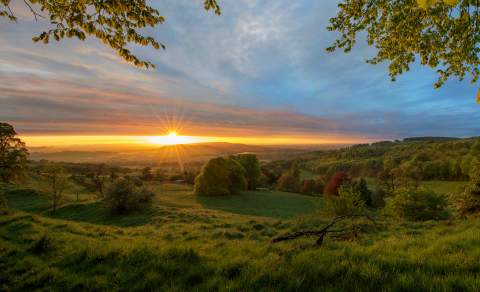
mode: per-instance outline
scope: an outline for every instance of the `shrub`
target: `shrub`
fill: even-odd
[[[462,194],[455,200],[456,206],[461,215],[474,214],[480,214],[480,175],[475,175],[471,180],[468,186]]]
[[[126,213],[135,210],[139,209],[143,205],[148,205],[151,201],[155,194],[144,187],[140,187],[136,186],[134,182],[130,179],[121,179],[116,181],[109,186],[105,195],[104,202],[109,209],[114,212],[119,213]]]
[[[404,219],[416,221],[436,220],[447,219],[449,214],[447,210],[448,204],[447,198],[443,195],[440,195],[430,190],[422,189],[413,189],[400,189],[396,191],[393,196],[386,199],[386,211]]]
[[[330,212],[338,216],[349,215],[357,214],[361,212],[365,209],[365,202],[358,191],[357,192],[351,184],[340,186],[338,191],[339,195],[337,196],[330,196],[326,198],[327,208]]]
[[[329,195],[339,196],[339,188],[344,184],[351,181],[350,177],[344,172],[337,172],[336,174],[332,176],[327,185],[325,189],[325,193]]]
[[[301,183],[298,177],[295,176],[290,173],[285,173],[280,176],[280,177],[277,182],[277,189],[281,191],[298,193],[299,192],[301,187],[300,185]]]
[[[362,178],[363,179],[357,180],[352,182],[351,185],[353,192],[357,193],[367,206],[372,206],[372,193],[368,188],[366,180]]]
[[[242,190],[246,189],[247,185],[244,168],[236,161],[229,158],[219,157],[210,160],[202,169],[201,173],[196,177],[195,181],[194,192],[196,195],[209,196],[218,196],[235,194]]]

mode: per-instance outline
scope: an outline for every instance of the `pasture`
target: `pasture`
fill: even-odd
[[[186,290],[223,291],[255,290],[272,291],[356,290],[435,291],[475,291],[480,285],[479,269],[480,253],[480,222],[479,218],[449,220],[444,222],[429,221],[421,223],[382,221],[374,228],[369,228],[356,239],[338,240],[327,238],[322,246],[314,246],[314,240],[308,238],[274,244],[269,241],[275,236],[296,230],[319,227],[329,221],[330,216],[322,212],[322,198],[318,198],[278,192],[247,192],[236,196],[215,198],[193,196],[190,186],[166,184],[154,184],[157,195],[151,208],[127,215],[112,215],[96,200],[75,201],[70,197],[54,216],[49,212],[47,202],[42,198],[6,196],[11,210],[0,217],[0,284],[0,290],[42,290],[48,282],[49,290],[151,290],[182,291]]]

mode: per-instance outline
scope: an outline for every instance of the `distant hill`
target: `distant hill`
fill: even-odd
[[[187,144],[171,146],[159,146],[155,147],[149,146],[127,147],[119,147],[118,151],[114,150],[114,146],[109,147],[109,150],[96,151],[89,147],[86,151],[76,150],[50,149],[43,147],[38,149],[32,148],[30,159],[35,161],[46,160],[57,162],[92,163],[107,163],[115,165],[131,166],[148,165],[159,165],[163,163],[177,162],[179,158],[184,162],[198,162],[207,160],[213,157],[249,152],[257,154],[261,159],[268,160],[280,159],[312,150],[308,148],[304,149],[299,149],[294,147],[278,146],[260,146],[220,142],[209,143]]]
[[[417,142],[434,141],[452,141],[459,140],[462,138],[450,137],[431,137],[428,136],[424,137],[416,137],[404,138],[403,141],[406,142]]]
[[[421,137],[415,137],[401,140],[389,141],[381,141],[369,144],[358,144],[339,149],[308,152],[270,163],[270,168],[282,172],[289,170],[291,165],[294,161],[299,162],[302,168],[313,174],[328,177],[339,171],[346,172],[353,176],[362,177],[375,177],[384,169],[385,161],[391,167],[398,168],[402,166],[419,169],[424,180],[467,180],[471,165],[480,155],[480,138]]]

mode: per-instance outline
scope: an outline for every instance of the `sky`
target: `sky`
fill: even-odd
[[[157,69],[149,70],[137,68],[125,62],[112,51],[94,39],[53,42],[47,45],[32,42],[31,38],[48,25],[42,20],[36,21],[18,1],[14,1],[14,11],[20,19],[16,24],[0,18],[0,121],[11,123],[19,133],[37,145],[48,144],[74,143],[71,136],[94,142],[102,137],[162,136],[173,129],[182,135],[254,143],[348,143],[418,136],[475,136],[480,134],[480,106],[474,102],[477,88],[468,81],[450,80],[440,90],[432,87],[438,76],[430,69],[414,65],[411,70],[393,82],[389,80],[386,64],[370,65],[365,63],[366,59],[375,55],[375,49],[367,46],[362,39],[349,55],[342,52],[328,53],[324,51],[338,35],[325,29],[330,18],[336,15],[337,1],[287,0],[249,0],[221,1],[222,16],[204,11],[200,0],[150,1],[166,19],[166,23],[144,31],[166,45],[166,50],[157,51],[152,48],[132,47],[136,55],[155,64]]]

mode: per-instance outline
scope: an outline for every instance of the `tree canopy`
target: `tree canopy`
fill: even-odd
[[[126,61],[140,67],[155,67],[151,62],[142,60],[135,56],[126,46],[130,43],[145,46],[149,46],[158,49],[166,47],[152,37],[143,35],[140,31],[146,27],[153,27],[166,21],[158,10],[147,4],[147,0],[89,0],[69,1],[47,0],[24,0],[23,2],[30,11],[35,19],[41,18],[50,22],[50,28],[33,37],[33,41],[47,43],[52,39],[59,41],[65,38],[77,38],[84,41],[87,36],[95,37],[116,51]],[[17,21],[17,17],[12,10],[10,6],[13,0],[0,0],[0,16],[4,16],[13,21]],[[219,16],[220,8],[215,0],[204,0],[204,9],[212,10]]]
[[[247,188],[247,181],[245,177],[245,170],[237,160],[230,158],[219,157],[210,160],[204,165],[200,174],[195,178],[194,192],[196,195],[207,196],[218,196],[235,194]]]
[[[27,167],[27,160],[28,152],[23,141],[17,137],[17,134],[13,127],[9,123],[0,123],[0,181],[9,182],[21,176]]]
[[[418,60],[421,65],[428,66],[436,70],[439,76],[435,86],[440,87],[451,77],[456,77],[462,81],[467,75],[471,76],[472,83],[476,82],[480,74],[479,67],[480,61],[478,55],[480,51],[478,44],[480,38],[479,21],[479,1],[462,0],[343,0],[339,5],[339,10],[336,16],[330,20],[329,30],[336,31],[341,35],[327,51],[331,52],[341,48],[346,52],[351,51],[360,35],[366,34],[367,45],[377,47],[377,54],[366,62],[373,64],[388,62],[389,75],[393,81],[399,75],[410,69],[410,65]]]

